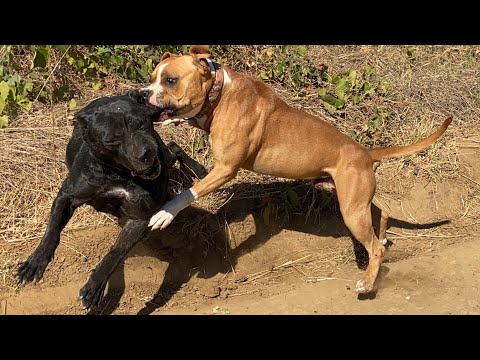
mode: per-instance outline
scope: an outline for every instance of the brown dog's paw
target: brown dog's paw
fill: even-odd
[[[370,293],[374,291],[374,287],[372,283],[367,282],[365,279],[362,279],[358,281],[355,288],[355,292],[362,294]]]

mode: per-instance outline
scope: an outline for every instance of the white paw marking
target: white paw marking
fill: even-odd
[[[164,204],[160,211],[153,215],[151,218],[148,226],[152,226],[152,230],[163,229],[167,227],[173,220],[178,213],[186,207],[193,203],[196,200],[197,196],[193,190],[190,189],[183,192],[170,201]]]
[[[151,219],[148,226],[152,226],[152,230],[160,229],[162,230],[168,226],[173,220],[175,216],[169,212],[164,210],[161,210],[161,211],[155,214]]]
[[[363,280],[359,280],[356,285],[355,290],[355,292],[359,293],[363,293],[367,292],[364,281]]]

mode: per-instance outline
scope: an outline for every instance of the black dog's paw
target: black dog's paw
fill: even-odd
[[[24,285],[31,282],[35,283],[41,280],[43,276],[44,272],[50,261],[50,257],[35,252],[26,261],[22,263],[18,269],[17,274],[17,283],[20,285]]]
[[[107,281],[100,282],[93,280],[91,277],[88,282],[84,285],[80,291],[80,297],[82,305],[85,310],[89,311],[95,307],[100,303],[103,298],[104,292],[106,285]]]

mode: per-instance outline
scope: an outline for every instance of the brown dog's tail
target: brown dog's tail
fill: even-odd
[[[452,121],[452,117],[448,117],[444,122],[435,132],[426,138],[414,144],[405,146],[401,146],[382,148],[368,149],[368,151],[373,160],[375,161],[387,158],[406,156],[420,151],[426,148],[432,144],[441,137],[448,127]]]

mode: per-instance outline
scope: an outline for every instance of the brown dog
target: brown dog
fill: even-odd
[[[159,120],[165,124],[186,121],[210,133],[211,146],[215,161],[213,170],[190,189],[183,192],[162,207],[160,211],[152,217],[149,224],[153,229],[166,227],[180,211],[191,204],[197,199],[219,188],[234,178],[240,168],[264,174],[291,179],[316,180],[318,187],[335,188],[344,222],[354,237],[364,245],[369,255],[369,264],[362,279],[358,281],[355,290],[359,293],[372,292],[385,251],[387,214],[383,210],[380,230],[380,241],[376,236],[372,225],[371,204],[376,186],[374,171],[380,159],[404,156],[423,150],[440,138],[452,121],[450,116],[437,131],[425,139],[413,145],[398,147],[367,149],[323,120],[287,105],[263,82],[211,62],[208,46],[192,46],[188,55],[178,56],[166,53],[151,75],[149,88],[143,89],[145,99],[162,109]]]

